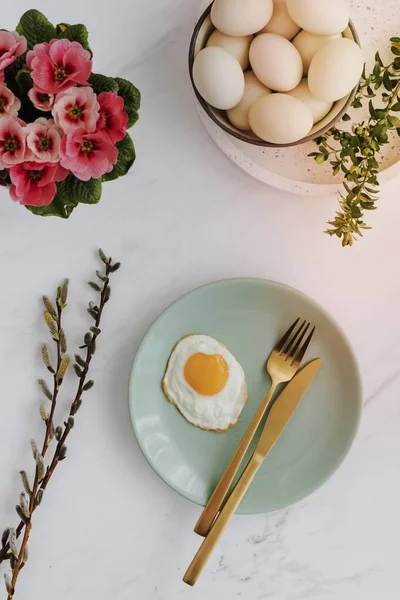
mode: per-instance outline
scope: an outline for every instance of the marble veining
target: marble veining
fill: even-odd
[[[336,200],[331,197],[301,197],[270,189],[240,171],[222,155],[209,138],[198,117],[187,72],[187,46],[199,7],[195,0],[144,2],[137,0],[71,0],[65,4],[37,0],[34,4],[54,21],[83,22],[89,26],[96,71],[130,77],[142,91],[143,99],[140,120],[132,131],[138,159],[130,175],[106,187],[99,206],[80,206],[68,221],[39,219],[11,201],[1,189],[0,220],[1,309],[0,314],[0,527],[11,524],[20,487],[18,471],[30,465],[29,439],[40,436],[42,426],[37,411],[38,393],[35,381],[42,372],[38,348],[47,335],[40,316],[40,297],[67,275],[71,281],[71,300],[65,323],[71,349],[75,348],[87,323],[84,307],[91,296],[85,283],[96,264],[94,250],[99,244],[124,263],[115,283],[93,372],[97,384],[80,413],[69,447],[69,455],[46,493],[44,504],[35,516],[29,563],[22,573],[16,599],[159,600],[217,600],[224,598],[250,600],[393,600],[398,594],[400,515],[400,401],[399,236],[400,208],[397,179],[384,185],[378,210],[368,217],[373,229],[351,249],[343,250],[338,243],[323,234],[325,223],[335,212]],[[191,531],[200,509],[171,491],[149,468],[133,437],[127,410],[127,379],[133,355],[148,326],[167,304],[194,287],[216,279],[239,276],[264,277],[300,288],[326,307],[343,326],[359,359],[366,403],[361,429],[349,457],[330,481],[314,495],[295,506],[272,515],[236,516],[197,586],[191,590],[180,581],[200,539]],[[13,29],[21,12],[32,7],[31,1],[23,0],[2,6],[2,27]],[[73,390],[74,376],[66,384]]]

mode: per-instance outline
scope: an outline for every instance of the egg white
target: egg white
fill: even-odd
[[[222,432],[235,425],[245,405],[247,398],[247,386],[244,371],[240,364],[224,345],[208,335],[190,335],[180,340],[172,351],[162,383],[165,394],[187,420],[195,426],[203,429]],[[190,356],[197,353],[212,355],[217,354],[223,357],[229,368],[228,378],[225,386],[221,392],[212,396],[204,396],[196,392],[187,382],[184,375],[185,365]]]

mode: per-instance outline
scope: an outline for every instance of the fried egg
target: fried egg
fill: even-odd
[[[173,349],[169,359],[162,383],[165,394],[170,401],[192,425],[203,429],[223,432],[236,424],[247,400],[247,385],[243,369],[237,360],[228,350],[225,346],[215,339],[206,335],[190,335],[180,340]]]

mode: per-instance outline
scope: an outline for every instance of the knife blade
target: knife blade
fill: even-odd
[[[292,417],[295,411],[318,372],[322,365],[322,359],[315,359],[309,363],[300,371],[295,376],[287,385],[274,402],[270,410],[263,430],[257,445],[253,454],[259,454],[262,459],[266,457],[279,438],[287,424]]]
[[[227,525],[240,503],[264,460],[279,438],[318,372],[322,364],[322,359],[315,359],[303,368],[288,384],[273,404],[254,452],[247,465],[196,554],[183,577],[183,581],[189,585],[194,585],[200,575]]]

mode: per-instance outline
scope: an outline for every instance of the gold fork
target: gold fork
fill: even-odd
[[[194,529],[199,535],[206,536],[218,514],[226,498],[233,481],[254,436],[266,412],[275,391],[280,384],[290,381],[297,372],[314,332],[314,328],[302,345],[303,340],[311,324],[305,321],[297,328],[300,319],[298,318],[287,331],[272,352],[266,364],[266,368],[271,380],[271,385],[263,401],[259,407],[214,491],[208,501]]]

